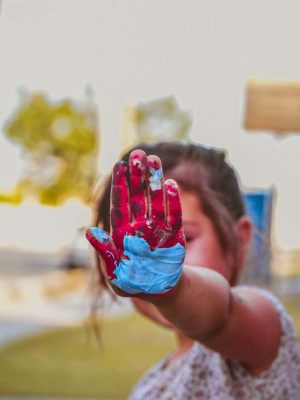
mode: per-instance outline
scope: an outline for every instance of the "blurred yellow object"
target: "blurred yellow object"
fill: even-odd
[[[185,140],[189,140],[189,133],[192,123],[192,117],[190,112],[181,109],[177,101],[174,96],[168,96],[143,102],[139,102],[135,104],[124,104],[123,113],[121,135],[121,152],[123,152],[131,147],[135,144],[142,142],[147,143],[155,143],[163,141]]]

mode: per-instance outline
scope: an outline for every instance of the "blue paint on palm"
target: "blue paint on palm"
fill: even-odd
[[[170,248],[158,248],[151,252],[149,245],[145,239],[134,236],[124,236],[124,253],[129,259],[122,259],[114,273],[118,277],[111,282],[124,291],[131,294],[143,293],[152,294],[157,294],[166,292],[177,284],[182,274],[183,262],[185,255],[185,247],[178,243]]]

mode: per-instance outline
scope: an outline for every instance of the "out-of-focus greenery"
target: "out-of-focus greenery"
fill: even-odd
[[[136,126],[138,141],[143,142],[155,142],[167,140],[183,140],[188,138],[189,131],[191,127],[192,121],[191,115],[187,112],[180,109],[173,95],[168,97],[162,98],[140,103],[136,106],[135,111]]]
[[[102,328],[102,347],[97,343],[95,334],[89,329],[83,327],[64,329],[46,333],[17,342],[0,349],[0,394],[53,396],[58,397],[70,396],[83,398],[112,399],[125,399],[138,379],[146,370],[174,347],[173,334],[159,327],[137,315],[132,315],[128,317],[105,321]]]
[[[96,172],[97,143],[98,137],[96,115],[88,102],[82,107],[77,106],[67,99],[55,103],[49,100],[44,93],[32,93],[24,96],[20,106],[5,125],[5,134],[9,140],[22,147],[24,159],[24,169],[23,176],[17,189],[23,196],[27,194],[35,195],[43,203],[56,204],[69,197],[74,196],[78,197],[85,201],[90,198]]]
[[[125,399],[134,385],[144,372],[164,355],[172,350],[175,346],[173,334],[157,326],[140,316],[135,314],[130,316],[104,322],[102,330],[102,337],[103,345],[99,347],[92,332],[83,327],[64,329],[46,333],[16,342],[0,349],[0,394],[22,395],[69,396],[85,398],[110,399]],[[300,330],[299,298],[284,300],[284,302],[294,322],[300,339]]]
[[[290,298],[283,298],[282,301],[284,304],[293,320],[297,333],[298,340],[300,341],[300,301],[299,297],[294,297]]]

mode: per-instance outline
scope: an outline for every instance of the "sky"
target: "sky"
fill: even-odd
[[[100,117],[101,139],[99,170],[107,173],[120,153],[122,112],[124,105],[171,95],[175,96],[181,108],[191,112],[193,119],[191,138],[208,145],[227,149],[230,161],[238,169],[243,185],[248,188],[266,188],[272,185],[276,186],[277,198],[274,219],[275,242],[282,246],[293,247],[300,245],[300,135],[293,135],[280,139],[269,132],[249,133],[243,127],[246,82],[250,78],[300,80],[300,5],[296,0],[281,2],[255,0],[248,2],[233,0],[229,2],[189,0],[151,0],[2,0],[0,20],[0,158],[1,168],[0,187],[8,190],[17,180],[21,167],[20,150],[5,141],[2,134],[4,124],[18,106],[19,92],[22,88],[46,91],[53,100],[67,97],[82,101],[87,84],[93,88]]]

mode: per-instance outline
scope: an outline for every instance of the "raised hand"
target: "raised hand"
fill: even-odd
[[[127,295],[137,295],[141,293],[154,294],[160,294],[166,292],[176,285],[180,277],[185,250],[185,241],[181,225],[181,207],[178,189],[176,182],[170,179],[164,182],[160,158],[153,155],[147,157],[143,151],[137,150],[130,154],[128,168],[125,163],[119,162],[115,165],[112,178],[111,199],[111,219],[112,237],[99,228],[92,228],[88,230],[86,236],[105,262],[108,277],[113,286],[117,286]]]

